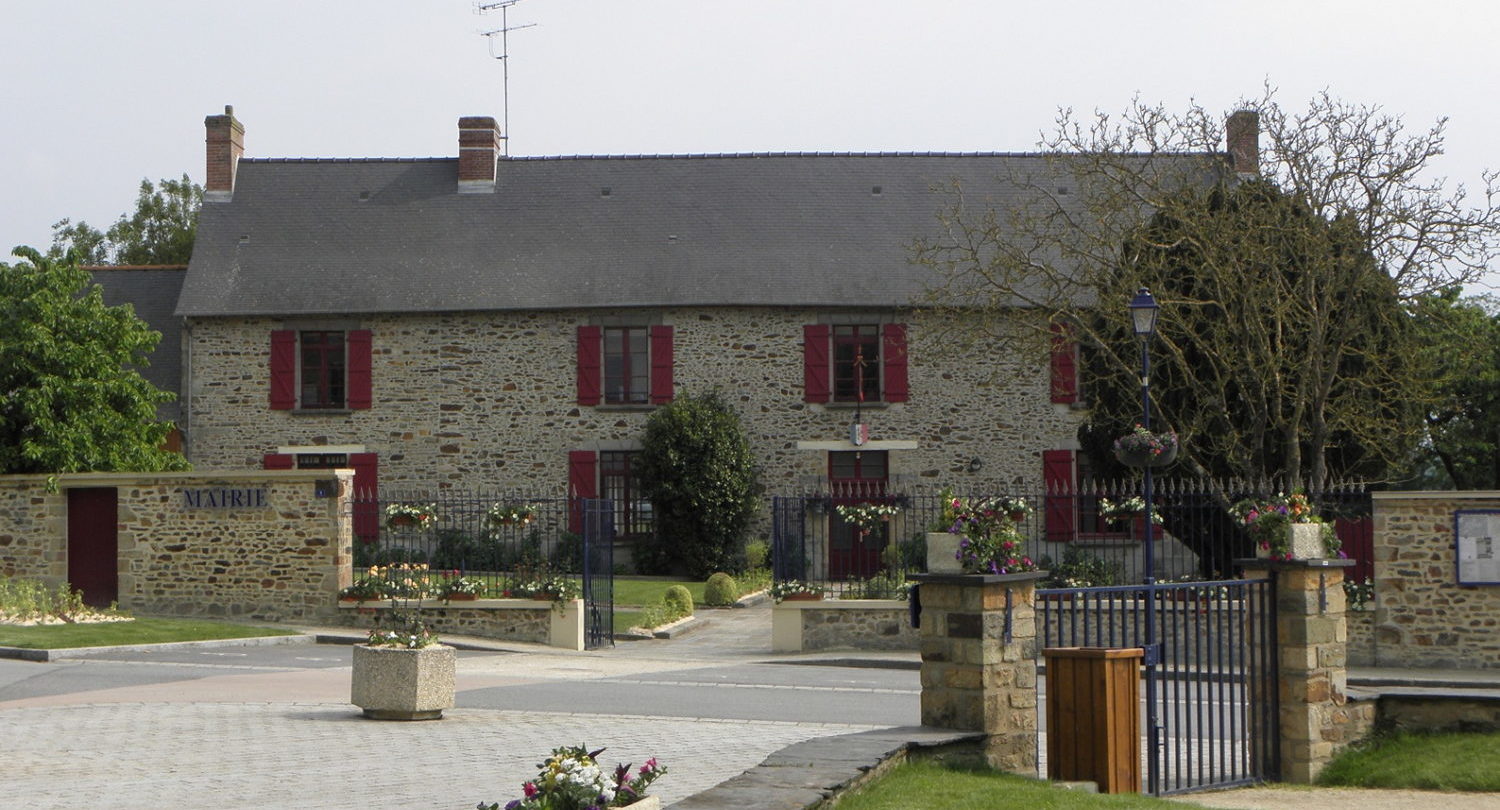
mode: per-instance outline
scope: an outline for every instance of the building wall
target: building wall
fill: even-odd
[[[576,327],[606,313],[567,311],[371,316],[341,320],[342,327],[372,330],[374,404],[370,409],[333,414],[274,411],[268,407],[269,331],[295,325],[278,319],[196,319],[189,324],[189,456],[199,470],[257,468],[263,455],[293,445],[360,445],[379,456],[382,488],[458,487],[561,493],[567,484],[567,451],[631,449],[640,438],[651,407],[579,406],[576,393]],[[959,351],[939,338],[944,323],[927,314],[871,312],[871,319],[909,323],[909,402],[864,407],[874,450],[884,441],[915,442],[915,448],[890,451],[891,475],[918,483],[964,487],[1041,480],[1041,451],[1073,447],[1080,412],[1051,402],[1046,358],[1024,363],[983,349]],[[808,487],[825,478],[827,448],[856,449],[848,440],[853,407],[803,403],[802,327],[830,313],[822,309],[724,308],[697,310],[664,309],[649,314],[674,328],[676,394],[720,391],[738,411],[771,493]],[[799,442],[831,443],[814,449],[799,448]],[[981,459],[978,474],[967,471],[974,458]]]
[[[7,476],[0,479],[0,572],[61,584],[68,576],[67,490],[74,487],[114,487],[117,493],[118,603],[121,609],[155,615],[247,618],[274,622],[337,617],[337,590],[350,583],[352,535],[347,516],[351,472],[322,470],[277,472],[126,474],[102,473],[58,475],[52,492],[46,476]],[[186,506],[184,490],[238,488],[265,490],[266,506],[256,508],[193,508]],[[335,478],[341,480],[340,497],[316,497],[315,482]]]
[[[1500,585],[1462,586],[1456,585],[1454,515],[1457,510],[1500,509],[1500,492],[1426,492],[1422,493],[1376,493],[1373,497],[1375,528],[1375,605],[1373,663],[1377,666],[1464,668],[1500,668]]]

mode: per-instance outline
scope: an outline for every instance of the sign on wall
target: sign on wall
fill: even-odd
[[[184,508],[208,508],[231,509],[238,508],[268,508],[270,504],[266,488],[234,487],[207,487],[182,490],[184,498]]]
[[[1457,510],[1455,514],[1456,569],[1457,585],[1500,585],[1500,510]]]

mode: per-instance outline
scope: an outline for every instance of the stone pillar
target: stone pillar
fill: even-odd
[[[986,733],[984,754],[990,767],[1032,777],[1038,776],[1037,731],[1035,584],[1044,572],[1003,575],[924,574],[911,577],[920,584],[921,716],[923,725]]]
[[[1298,559],[1283,561],[1258,559],[1238,561],[1247,579],[1274,579],[1277,644],[1277,697],[1279,701],[1279,747],[1281,780],[1292,783],[1310,784],[1337,753],[1353,741],[1357,731],[1351,723],[1347,699],[1345,596],[1343,588],[1344,569],[1354,566],[1352,560],[1322,559]]]

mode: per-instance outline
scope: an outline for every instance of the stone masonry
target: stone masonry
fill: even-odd
[[[984,755],[990,767],[1033,777],[1038,775],[1038,756],[1035,595],[1036,574],[1007,575],[917,575],[921,608],[921,718],[924,726],[985,732]]]
[[[274,411],[268,408],[270,331],[294,325],[274,318],[193,319],[185,339],[192,375],[187,396],[189,457],[200,470],[257,468],[278,446],[357,445],[379,456],[382,487],[421,488],[437,486],[550,493],[565,489],[569,450],[625,450],[637,448],[651,406],[578,406],[576,399],[576,327],[600,322],[603,312],[578,310],[344,317],[331,327],[372,330],[374,405],[368,410],[325,412]],[[937,338],[943,326],[937,314],[876,310],[867,314],[839,311],[839,319],[909,323],[909,402],[865,404],[863,421],[870,425],[873,449],[890,440],[916,444],[889,453],[892,478],[978,489],[1041,478],[1041,451],[1074,447],[1078,412],[1051,402],[1046,361],[999,357],[976,346],[968,356]],[[803,402],[803,325],[831,317],[828,309],[722,307],[652,311],[651,321],[674,326],[674,382],[678,394],[720,391],[738,412],[769,491],[782,492],[815,484],[827,477],[826,449],[799,448],[799,442],[832,442],[846,450],[853,406]],[[980,472],[968,472],[974,458],[980,459]]]
[[[1500,668],[1500,585],[1458,585],[1456,579],[1454,515],[1458,510],[1500,509],[1500,492],[1394,492],[1373,494],[1375,545],[1375,612],[1371,664],[1384,667]]]

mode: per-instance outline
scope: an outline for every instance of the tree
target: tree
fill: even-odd
[[[1423,173],[1442,150],[1444,121],[1414,136],[1380,108],[1350,105],[1323,94],[1300,113],[1286,113],[1268,93],[1256,106],[1262,139],[1258,176],[1239,176],[1220,152],[1224,134],[1218,118],[1196,105],[1180,116],[1137,102],[1118,120],[1102,113],[1083,121],[1065,111],[1042,145],[1048,152],[1047,171],[1015,178],[1022,202],[1005,211],[969,204],[959,187],[941,218],[944,236],[915,243],[915,259],[937,271],[930,301],[958,312],[970,335],[985,334],[1005,351],[1043,353],[1059,328],[1081,342],[1090,375],[1091,437],[1120,435],[1139,413],[1139,344],[1131,334],[1125,305],[1138,287],[1148,285],[1162,306],[1153,352],[1153,411],[1185,441],[1180,464],[1203,477],[1285,478],[1319,485],[1332,474],[1380,475],[1410,452],[1435,375],[1413,361],[1411,302],[1473,278],[1496,253],[1500,224],[1493,174],[1485,173],[1483,201],[1471,206],[1462,187],[1449,193]]]
[[[0,268],[0,369],[0,473],[48,473],[94,471],[151,471],[187,469],[182,456],[161,449],[171,425],[157,421],[155,406],[173,397],[148,383],[134,368],[145,365],[160,336],[135,316],[131,306],[105,307],[101,293],[71,255],[57,262],[29,248],[19,247],[14,252],[25,261]]]
[[[191,256],[203,191],[184,174],[180,180],[162,179],[159,190],[148,180],[142,179],[134,212],[128,216],[123,215],[104,234],[82,221],[75,224],[66,218],[53,225],[54,239],[47,257],[59,261],[71,250],[82,264],[120,264],[127,265],[186,264]]]
[[[741,564],[743,539],[756,510],[759,491],[758,472],[737,415],[716,393],[699,396],[683,395],[655,411],[648,420],[639,460],[643,494],[651,503],[656,524],[656,548],[645,555],[660,563],[680,562],[693,575],[701,578],[722,570],[737,570]]]
[[[1484,296],[1461,299],[1454,290],[1419,301],[1416,322],[1424,343],[1424,362],[1436,370],[1441,381],[1425,416],[1426,433],[1414,457],[1411,479],[1402,485],[1415,488],[1500,489],[1500,301]]]

